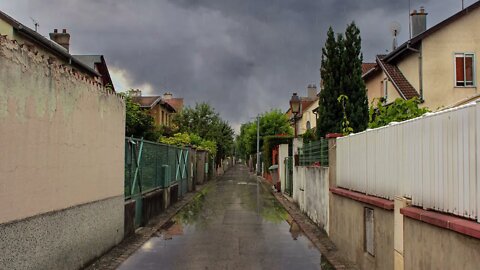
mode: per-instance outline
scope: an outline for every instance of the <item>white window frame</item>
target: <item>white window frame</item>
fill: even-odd
[[[454,70],[454,87],[457,88],[475,88],[476,86],[476,57],[475,53],[471,52],[455,52],[453,56]],[[465,85],[461,86],[457,85],[457,68],[456,61],[458,57],[463,57],[464,59],[463,63],[464,63],[463,71],[464,75],[463,81]],[[471,55],[472,57],[472,85],[466,85],[466,75],[465,56],[469,56]]]
[[[383,94],[384,102],[386,105],[388,98],[388,82],[389,82],[388,78],[384,78],[382,86],[383,86]]]

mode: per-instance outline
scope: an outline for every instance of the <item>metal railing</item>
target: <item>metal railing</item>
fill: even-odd
[[[125,198],[127,199],[134,195],[145,193],[157,188],[165,188],[177,183],[181,186],[182,194],[185,190],[188,173],[188,149],[184,148],[161,144],[140,139],[130,138],[125,138]]]
[[[478,168],[480,153],[480,104],[476,103],[432,114],[341,138],[337,139],[337,185],[346,188],[368,194],[389,199],[399,196],[411,198],[413,205],[470,218],[480,220],[480,176]]]
[[[311,166],[313,165],[328,166],[328,140],[321,138],[320,140],[307,143],[298,149],[299,151],[299,159],[298,161],[300,166]]]

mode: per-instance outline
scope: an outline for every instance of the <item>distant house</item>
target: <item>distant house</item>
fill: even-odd
[[[477,2],[427,30],[427,14],[423,8],[411,13],[412,27],[412,38],[387,55],[378,55],[374,66],[366,67],[367,71],[362,75],[366,84],[369,102],[382,97],[386,104],[393,102],[396,98],[409,99],[417,97],[424,102],[420,105],[434,110],[454,106],[476,99],[480,97],[477,88],[479,79],[478,74],[479,66],[476,55],[480,52],[480,34],[478,30],[480,26],[480,2]]]
[[[115,90],[109,71],[106,63],[105,58],[103,55],[74,55],[75,59],[76,58],[82,62],[96,71],[101,75],[101,79],[104,86],[109,86],[114,92]]]
[[[85,75],[104,86],[111,85],[113,90],[113,86],[104,57],[100,55],[92,56],[78,56],[71,55],[69,51],[70,43],[70,35],[65,28],[60,33],[56,28],[50,35],[50,39],[43,36],[34,30],[29,28],[1,11],[0,12],[0,35],[7,36],[10,40],[14,40],[21,44],[32,48],[50,56],[61,63],[69,66]]]
[[[133,98],[133,102],[139,104],[142,109],[147,110],[149,114],[153,117],[156,125],[159,126],[171,126],[172,122],[172,118],[173,114],[177,112],[177,111],[166,99],[161,96],[142,96],[141,91],[137,89],[132,91]],[[167,92],[167,98],[169,97]]]
[[[316,121],[317,119],[316,110],[318,107],[318,102],[317,89],[315,83],[307,86],[307,96],[303,97],[300,97],[301,103],[300,108],[300,112],[297,116],[296,122],[297,128],[297,134],[300,135],[304,134],[307,130],[316,128]],[[290,107],[286,113],[287,116],[291,121],[293,129],[295,124]]]

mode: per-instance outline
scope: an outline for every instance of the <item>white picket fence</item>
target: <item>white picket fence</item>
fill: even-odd
[[[413,205],[475,219],[480,223],[480,176],[478,171],[480,158],[479,146],[480,142],[480,104],[476,103],[436,113],[430,114],[414,119],[380,128],[374,129],[337,139],[337,186],[376,196],[391,199],[395,196],[404,196],[412,199]]]

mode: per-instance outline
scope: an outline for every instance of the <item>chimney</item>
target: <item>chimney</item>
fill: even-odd
[[[307,97],[311,99],[316,99],[317,97],[317,88],[315,84],[309,84],[307,88]]]
[[[173,96],[171,92],[167,92],[163,94],[163,99],[166,100],[172,99]]]
[[[53,33],[49,33],[50,39],[63,47],[67,50],[67,53],[69,51],[70,39],[70,34],[66,32],[68,31],[65,29],[64,28],[61,34],[60,32],[59,34],[58,29],[54,29],[54,31]]]
[[[420,11],[413,10],[413,11],[410,16],[411,16],[411,28],[412,36],[411,38],[415,37],[420,34],[427,30],[427,17],[428,13],[425,12],[425,8],[421,6]]]
[[[134,89],[130,90],[130,96],[133,97],[141,97],[142,95],[142,91],[139,89]]]

